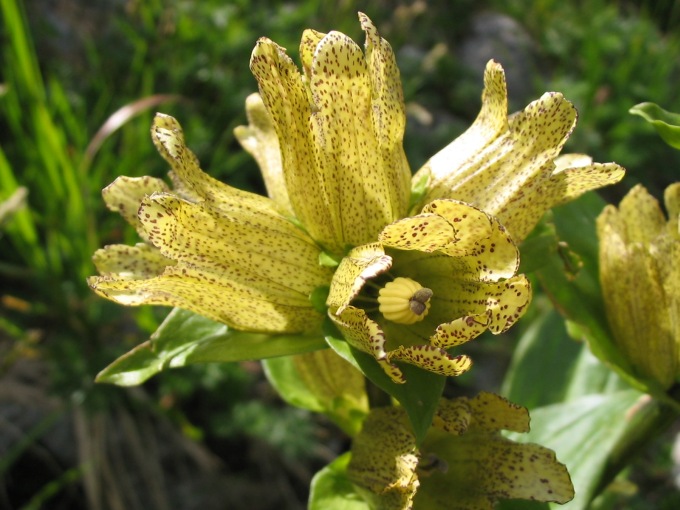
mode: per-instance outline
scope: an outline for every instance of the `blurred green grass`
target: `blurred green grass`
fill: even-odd
[[[482,77],[461,63],[460,54],[476,15],[488,10],[510,16],[532,41],[526,56],[535,62],[536,74],[524,77],[533,99],[548,89],[561,91],[580,109],[580,122],[566,149],[590,154],[600,161],[616,161],[629,169],[625,184],[607,194],[615,198],[640,181],[658,195],[667,184],[676,180],[680,157],[657,138],[650,125],[626,113],[636,103],[651,100],[671,111],[680,111],[677,85],[680,74],[680,10],[676,2],[539,1],[375,2],[368,7],[355,0],[282,2],[246,1],[139,1],[84,3],[2,0],[2,95],[0,99],[0,202],[22,185],[28,189],[27,205],[4,223],[0,235],[0,377],[7,379],[22,360],[37,360],[49,368],[45,390],[61,399],[64,416],[84,404],[90,413],[112,413],[140,405],[138,396],[121,389],[93,385],[94,375],[118,355],[147,337],[165,312],[156,308],[123,309],[93,296],[84,281],[94,271],[90,255],[103,244],[133,241],[136,233],[104,208],[99,191],[119,175],[164,175],[166,168],[149,139],[152,109],[138,107],[117,131],[107,132],[95,154],[87,149],[111,114],[144,98],[156,98],[155,108],[181,119],[187,140],[208,172],[236,187],[262,192],[263,187],[254,162],[240,149],[232,134],[234,127],[245,123],[244,99],[257,88],[247,65],[256,38],[266,36],[286,47],[296,59],[300,32],[309,26],[321,31],[337,29],[362,42],[356,11],[364,8],[397,52],[410,112],[406,147],[413,169],[462,131],[477,114]],[[238,366],[209,371],[195,369],[163,374],[144,389],[149,410],[168,419],[182,435],[208,442],[245,433],[249,424],[266,422],[272,409],[247,403],[252,394],[246,387],[259,377]],[[22,505],[54,498],[78,481],[80,474],[66,469],[52,478],[63,482],[23,496]],[[291,431],[277,440],[291,458],[308,458],[293,415]],[[29,435],[30,441],[15,452],[18,459],[40,438]],[[197,398],[198,387],[211,386],[211,398]],[[0,474],[8,477],[16,465],[6,464]],[[165,94],[181,98],[165,102]],[[42,421],[34,429],[43,433]],[[258,424],[260,436],[267,428]]]

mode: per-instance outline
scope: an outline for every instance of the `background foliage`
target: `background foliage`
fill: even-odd
[[[180,118],[189,143],[209,173],[239,188],[264,191],[254,163],[236,143],[232,128],[245,122],[244,99],[257,88],[247,65],[256,38],[265,35],[286,47],[295,57],[302,29],[341,30],[361,42],[356,10],[365,10],[397,51],[409,113],[405,150],[414,169],[468,126],[478,110],[483,65],[492,56],[505,66],[513,111],[548,90],[562,91],[578,107],[581,120],[566,150],[591,154],[597,161],[617,161],[629,170],[624,184],[604,192],[607,200],[617,200],[634,184],[641,181],[656,195],[677,177],[680,155],[659,140],[651,126],[626,112],[638,102],[653,101],[669,111],[680,111],[677,83],[680,76],[680,7],[677,2],[538,1],[374,2],[367,6],[353,0],[284,2],[196,0],[83,2],[0,0],[2,49],[0,113],[0,202],[25,187],[25,203],[9,218],[0,217],[0,441],[0,508],[303,508],[312,474],[347,448],[347,436],[323,419],[283,405],[265,381],[258,363],[189,367],[163,373],[136,389],[93,384],[95,375],[119,355],[146,339],[166,313],[160,309],[124,309],[95,297],[84,283],[94,271],[89,257],[102,244],[133,241],[135,233],[104,208],[99,191],[119,175],[164,175],[166,166],[151,144],[148,131],[155,109]],[[643,508],[652,500],[658,508],[672,508],[679,500],[671,481],[668,441],[655,443],[599,503]],[[446,389],[452,394],[499,390],[517,338],[478,341],[475,370]],[[573,366],[589,366],[547,300],[538,295],[531,314],[515,332],[525,352],[531,354],[532,338],[564,339],[560,353],[573,352]],[[567,401],[560,381],[543,385],[554,393],[527,394],[542,375],[527,369],[502,391],[530,408]],[[619,385],[605,374],[598,384]],[[519,371],[517,355],[510,370]],[[571,387],[572,395],[588,393]]]

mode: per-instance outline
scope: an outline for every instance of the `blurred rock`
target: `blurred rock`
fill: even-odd
[[[498,61],[504,68],[508,85],[509,100],[511,105],[510,111],[515,111],[522,108],[536,97],[534,78],[539,69],[537,55],[537,47],[527,30],[511,17],[501,14],[487,11],[479,13],[473,16],[470,32],[457,49],[457,56],[462,64],[477,76],[482,77],[487,62],[491,59]]]

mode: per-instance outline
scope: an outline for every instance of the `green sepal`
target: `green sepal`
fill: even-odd
[[[347,468],[351,458],[351,453],[347,452],[337,458],[314,475],[311,484],[308,506],[308,510],[371,510],[370,506],[357,492],[354,486],[347,476]]]
[[[653,126],[664,141],[675,149],[680,149],[680,114],[668,112],[652,102],[645,102],[634,106],[628,112],[640,116],[653,125]]]
[[[119,358],[99,373],[95,381],[125,386],[139,385],[162,370],[198,363],[242,361],[304,353],[326,348],[322,333],[314,335],[248,333],[231,329],[227,326],[185,310],[174,308],[149,340],[138,346]]]
[[[417,206],[421,205],[422,200],[428,190],[428,183],[431,177],[427,174],[423,174],[418,181],[412,183],[412,185],[409,202],[409,211],[411,211],[411,214],[416,214],[420,211],[416,211]]]
[[[315,310],[325,315],[327,311],[327,307],[326,303],[330,289],[330,286],[319,286],[314,289],[310,295],[309,298],[310,301]]]
[[[320,251],[318,259],[320,265],[325,267],[329,267],[333,268],[338,266],[341,260],[341,259],[334,255],[324,251]]]
[[[408,364],[399,364],[407,382],[400,384],[394,383],[379,365],[373,357],[349,345],[341,336],[339,332],[334,332],[327,329],[326,340],[333,350],[361,371],[370,381],[399,402],[406,411],[412,425],[417,444],[420,445],[432,423],[433,417],[442,395],[446,377],[438,375]]]

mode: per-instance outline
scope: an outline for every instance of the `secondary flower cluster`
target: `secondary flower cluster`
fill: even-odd
[[[529,415],[527,410],[493,394],[482,393],[471,399],[463,397],[452,400],[441,399],[431,428],[422,444],[418,447],[403,407],[383,407],[372,410],[364,422],[364,426],[353,442],[352,457],[346,474],[376,510],[406,510],[412,508],[490,510],[499,499],[530,499],[538,501],[565,503],[573,498],[574,492],[566,467],[556,461],[554,452],[535,444],[520,444],[507,439],[500,434],[501,429],[524,433],[529,430]]]
[[[272,333],[320,333],[324,316],[330,317],[351,345],[372,355],[395,382],[404,382],[398,362],[410,363],[443,375],[459,375],[471,366],[470,358],[446,352],[488,330],[497,334],[510,328],[525,311],[531,295],[528,279],[517,273],[519,262],[517,246],[548,208],[621,178],[624,170],[615,164],[592,164],[586,156],[557,156],[576,122],[576,109],[558,93],[546,94],[519,113],[508,118],[506,86],[502,66],[492,61],[487,65],[481,113],[470,129],[435,156],[412,177],[402,146],[405,112],[400,79],[392,49],[364,14],[359,17],[366,36],[365,52],[343,33],[305,30],[300,47],[302,74],[282,47],[266,38],[258,40],[250,64],[260,89],[245,102],[250,125],[238,128],[235,135],[260,164],[269,198],[238,190],[207,176],[185,143],[181,128],[173,117],[157,114],[151,131],[154,143],[171,168],[172,189],[159,179],[121,177],[103,191],[105,202],[134,225],[145,242],[134,246],[108,245],[93,256],[100,276],[88,280],[95,292],[125,305],[153,304],[181,307],[242,330]],[[318,308],[309,298],[329,288],[325,311]],[[410,207],[411,190],[417,191],[415,205]]]
[[[607,314],[616,346],[629,365],[628,373],[652,389],[667,390],[680,377],[680,264],[680,233],[678,229],[678,217],[680,213],[680,182],[668,187],[665,192],[665,203],[668,214],[667,220],[657,201],[640,185],[633,188],[621,202],[618,208],[608,205],[596,221],[600,244],[600,277]]]

